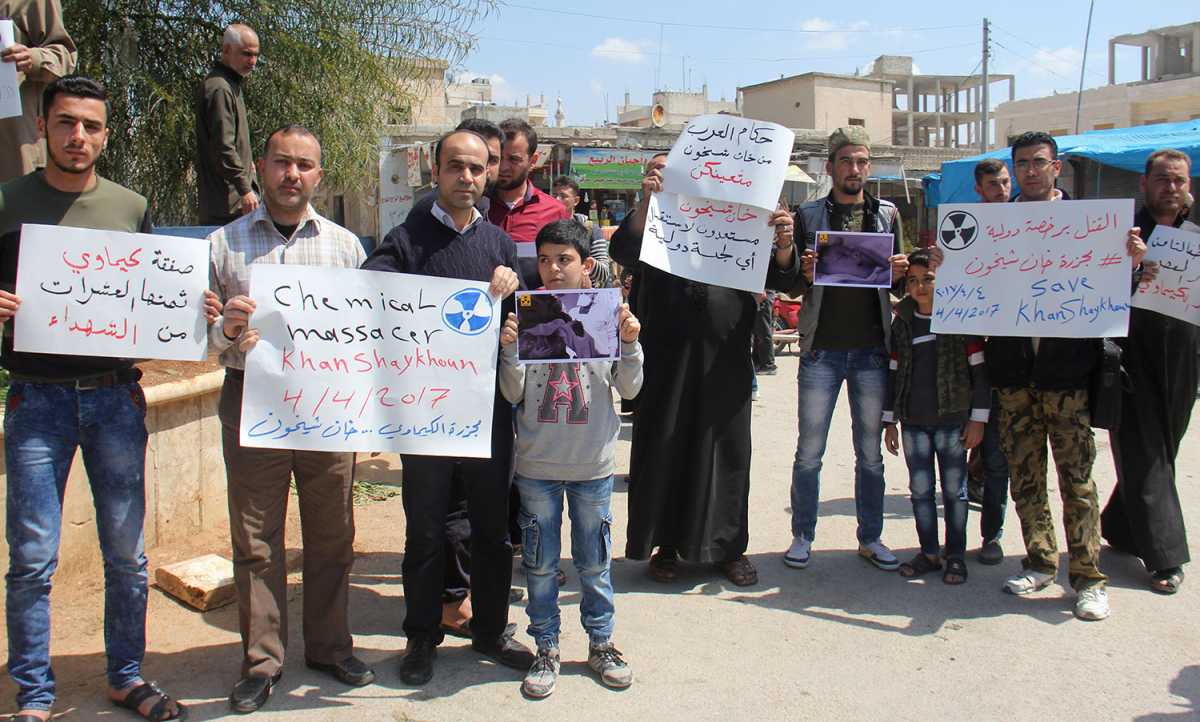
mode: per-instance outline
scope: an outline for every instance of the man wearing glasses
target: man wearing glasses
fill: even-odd
[[[902,225],[897,208],[890,202],[872,197],[864,188],[870,173],[870,139],[862,126],[839,127],[830,137],[826,172],[833,178],[829,197],[803,204],[796,215],[797,239],[806,245],[801,260],[803,273],[791,295],[803,295],[804,303],[798,320],[801,356],[798,378],[800,404],[798,411],[799,429],[791,489],[793,540],[783,560],[791,568],[805,568],[809,563],[817,518],[820,472],[833,412],[843,382],[848,386],[855,457],[854,491],[858,528],[859,555],[879,568],[890,572],[900,567],[895,555],[882,543],[884,475],[881,441],[883,411],[888,372],[888,344],[891,322],[889,289],[813,285],[816,230],[893,233],[894,239],[890,261],[893,281],[903,283],[908,264],[902,249]]]
[[[1027,554],[1020,571],[1005,582],[1003,590],[1016,595],[1029,595],[1051,585],[1057,573],[1058,555],[1056,536],[1048,500],[1046,443],[1048,437],[1058,474],[1069,555],[1069,580],[1078,595],[1073,613],[1082,620],[1102,620],[1109,615],[1105,576],[1098,568],[1100,541],[1098,493],[1091,474],[1096,451],[1090,421],[1087,388],[1100,354],[1097,339],[1005,337],[989,337],[985,351],[989,377],[998,394],[1001,447],[1009,463],[1011,493],[1020,522]],[[1012,142],[1012,161],[1020,191],[1014,202],[1066,200],[1068,195],[1054,186],[1061,169],[1055,138],[1043,132],[1026,132]],[[1127,250],[1136,268],[1147,250],[1136,227],[1128,232]]]

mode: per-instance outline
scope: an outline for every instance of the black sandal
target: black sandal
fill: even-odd
[[[1184,573],[1182,567],[1176,567],[1157,571],[1152,574],[1150,586],[1151,590],[1159,594],[1170,595],[1177,593],[1184,580]]]
[[[156,722],[162,722],[166,720],[184,720],[187,716],[187,708],[176,701],[176,713],[171,716],[163,716],[165,709],[172,700],[170,696],[164,692],[154,682],[144,682],[129,691],[124,698],[118,700],[110,697],[110,701],[116,706],[131,710],[146,719]],[[160,697],[159,701],[150,709],[149,714],[145,715],[140,711],[140,705],[150,698],[156,696]]]
[[[674,583],[678,577],[678,555],[672,548],[660,547],[650,558],[648,571],[651,578],[655,581],[661,583]]]
[[[735,559],[717,564],[718,567],[731,583],[737,586],[749,586],[757,584],[758,580],[757,571],[752,562],[746,556],[742,555]]]
[[[948,585],[960,585],[967,581],[968,574],[966,565],[962,558],[948,558],[946,561],[946,568],[943,574],[943,582]],[[948,578],[952,576],[957,576],[959,580],[953,581]]]
[[[940,560],[936,562],[931,560],[923,553],[919,552],[911,561],[901,564],[898,570],[901,577],[912,579],[917,578],[931,572],[941,570],[942,565]]]

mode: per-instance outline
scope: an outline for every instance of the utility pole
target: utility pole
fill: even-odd
[[[990,51],[989,22],[985,16],[982,25],[982,53],[981,66],[982,70],[981,87],[981,95],[982,99],[981,106],[980,129],[980,154],[988,152],[990,131],[989,106],[989,71],[988,67]]]
[[[1087,54],[1090,35],[1090,30],[1094,8],[1094,0],[1092,1],[1090,5],[1087,27],[1085,35],[1085,40],[1083,56],[1081,60],[1080,81],[1077,96],[1077,104],[1074,128],[1074,133],[1079,135],[1080,129],[1080,120],[1085,71]]]

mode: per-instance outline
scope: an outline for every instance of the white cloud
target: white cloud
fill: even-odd
[[[1074,47],[1063,47],[1054,50],[1038,49],[1032,57],[1032,61],[1027,64],[1027,69],[1030,73],[1044,77],[1057,75],[1061,78],[1069,78],[1077,77],[1083,57],[1082,51]]]
[[[651,45],[645,41],[636,41],[618,37],[607,37],[601,43],[592,49],[591,55],[597,58],[610,61],[629,64],[638,64],[645,61]]]
[[[849,31],[858,31],[867,29],[870,25],[865,21],[858,21],[848,25],[840,26],[832,22],[819,17],[815,17],[801,21],[797,27],[802,33],[802,46],[810,50],[843,50],[851,46]]]

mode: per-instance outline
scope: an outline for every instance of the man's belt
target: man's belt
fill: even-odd
[[[92,390],[136,382],[142,378],[142,370],[135,368],[116,370],[99,374],[69,379],[54,379],[18,374],[11,374],[11,381],[15,383],[24,383],[46,385],[53,385],[73,387],[77,390]]]

